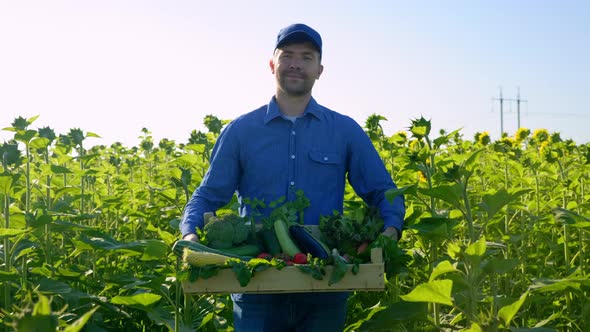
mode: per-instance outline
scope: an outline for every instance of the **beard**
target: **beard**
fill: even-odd
[[[312,78],[303,73],[286,72],[282,72],[277,75],[277,82],[281,90],[285,92],[288,96],[299,97],[308,95],[311,91],[316,80]],[[290,75],[296,75],[296,78],[289,76]]]

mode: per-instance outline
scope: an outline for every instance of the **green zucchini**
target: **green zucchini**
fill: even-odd
[[[243,257],[247,256],[254,257],[261,253],[261,252],[260,248],[256,245],[252,244],[246,244],[241,246],[233,247],[221,250],[220,251],[226,254],[230,254],[237,255]]]
[[[274,226],[275,233],[279,243],[283,252],[292,257],[301,252],[301,251],[297,246],[290,236],[288,227],[285,221],[279,219],[275,221]]]

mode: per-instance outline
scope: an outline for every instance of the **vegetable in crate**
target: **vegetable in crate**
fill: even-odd
[[[301,251],[290,236],[288,226],[286,222],[280,219],[275,221],[274,226],[275,233],[279,243],[283,252],[292,257],[296,254],[301,252]]]
[[[185,249],[195,252],[203,252],[212,253],[229,257],[230,258],[237,258],[241,260],[247,261],[253,257],[248,256],[250,255],[245,256],[238,253],[234,253],[229,250],[220,250],[212,248],[203,244],[187,240],[179,240],[174,243],[172,249],[173,253],[179,257],[183,259]]]
[[[330,216],[321,216],[319,225],[322,236],[322,240],[331,248],[337,248],[340,253],[355,257],[361,256],[365,259],[369,259],[369,249],[362,253],[358,253],[358,248],[374,241],[380,235],[383,230],[384,223],[377,209],[364,205],[358,207],[353,214],[342,215],[336,212]]]
[[[213,265],[220,266],[224,266],[230,258],[230,257],[215,253],[202,251],[194,251],[185,247],[182,257],[183,261],[193,266],[201,267],[202,266]]]
[[[314,257],[324,259],[328,259],[330,250],[326,245],[316,238],[302,225],[295,224],[290,226],[289,227],[289,233],[291,237],[299,248],[306,254],[310,254]]]
[[[273,227],[271,228],[262,227],[264,228],[260,231],[260,235],[261,241],[265,249],[273,256],[281,253],[281,247]]]
[[[223,252],[229,254],[237,255],[245,257],[256,257],[259,253],[260,255],[261,251],[260,247],[254,244],[241,244],[243,245],[236,246],[229,248],[223,249],[219,249]]]
[[[302,253],[297,253],[293,258],[293,263],[298,264],[307,264],[308,261],[307,256],[306,254]]]
[[[250,231],[250,226],[247,225],[245,219],[233,214],[229,214],[222,217],[212,216],[206,224],[203,229],[208,246],[218,249],[227,249],[245,242],[248,238]]]

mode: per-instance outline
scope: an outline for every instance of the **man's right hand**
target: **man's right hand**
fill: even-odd
[[[199,239],[197,235],[193,233],[189,233],[191,234],[186,234],[183,238],[183,240],[187,240],[195,242],[199,242]]]

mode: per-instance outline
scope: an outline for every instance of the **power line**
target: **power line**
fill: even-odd
[[[558,113],[538,112],[533,112],[531,113],[527,113],[527,116],[571,116],[582,117],[586,117],[590,116],[590,114],[572,113]]]

